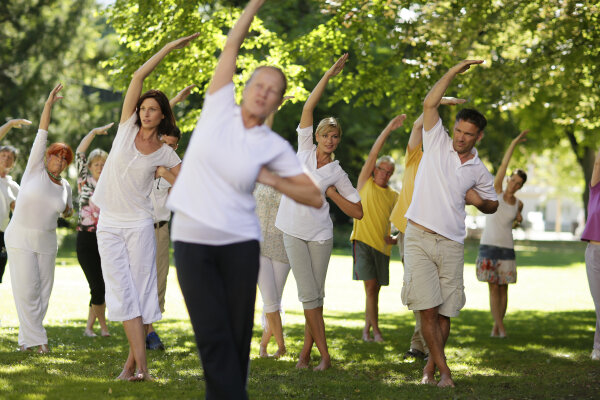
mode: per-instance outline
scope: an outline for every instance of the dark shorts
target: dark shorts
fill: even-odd
[[[384,286],[389,285],[389,263],[390,257],[382,253],[368,245],[358,240],[353,240],[353,280],[364,280],[362,281],[376,279],[379,285]]]

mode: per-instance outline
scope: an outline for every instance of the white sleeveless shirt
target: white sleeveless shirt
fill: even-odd
[[[517,217],[519,200],[516,199],[515,204],[511,205],[505,202],[503,196],[503,192],[498,194],[499,205],[497,211],[493,214],[486,215],[486,224],[479,244],[513,249],[514,247],[512,232],[513,221]]]

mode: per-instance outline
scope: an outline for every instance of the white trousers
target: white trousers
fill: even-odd
[[[11,278],[12,289],[19,321],[18,346],[30,347],[48,343],[46,331],[42,324],[48,308],[48,304],[53,286],[56,254],[41,254],[22,249],[9,247],[7,249]]]
[[[153,225],[140,228],[117,228],[98,226],[97,237],[102,269],[106,290],[105,299],[108,312],[108,318],[113,321],[127,321],[141,316],[144,324],[154,323],[162,318],[159,306],[157,290],[156,247]]]
[[[260,264],[258,278],[258,285],[263,302],[263,313],[269,313],[281,310],[281,301],[284,288],[290,269],[290,265],[273,260],[272,259],[261,255],[260,258]]]

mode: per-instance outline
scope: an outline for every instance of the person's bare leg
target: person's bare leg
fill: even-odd
[[[96,315],[92,307],[89,307],[88,317],[86,327],[84,333],[84,335],[89,337],[93,337],[98,336],[94,333],[93,329],[93,326],[95,322],[96,318]]]
[[[504,318],[506,314],[507,306],[507,296],[508,284],[504,285],[499,285],[499,300],[500,314],[500,318],[502,322],[502,330],[499,329],[499,337],[506,337],[506,329],[504,325]]]
[[[130,347],[128,357],[125,364],[124,363],[123,369],[119,376],[116,378],[119,380],[128,380],[133,377],[134,377],[135,373],[136,363],[135,364],[135,359],[131,346]]]
[[[492,316],[494,320],[494,325],[492,331],[492,337],[500,336],[501,332],[505,334],[505,330],[503,325],[501,313],[500,294],[500,289],[498,284],[493,283],[489,283],[490,305],[490,309]]]
[[[442,353],[444,358],[444,362],[446,362],[445,352],[445,348],[449,335],[451,326],[451,322],[450,318],[442,315],[438,315],[438,318],[440,329],[442,336],[442,344],[443,342]],[[454,383],[449,374],[446,378],[440,371],[440,380],[438,384],[439,387],[454,387]]]
[[[101,336],[105,337],[110,336],[107,325],[106,321],[105,312],[106,307],[105,303],[101,305],[92,305],[92,310],[94,313],[99,323],[101,330]]]
[[[305,329],[304,342],[303,347],[300,353],[298,363],[296,364],[296,368],[301,369],[309,368],[311,352],[314,341],[310,330],[309,325],[307,320],[305,320]]]
[[[144,326],[145,335],[147,336],[150,333],[155,331],[153,327],[153,324],[146,324],[142,325]]]
[[[421,383],[426,384],[437,384],[434,378],[436,366],[440,373],[442,386],[454,386],[451,376],[451,372],[446,363],[444,352],[444,336],[440,324],[440,320],[438,312],[438,307],[433,308],[420,311],[422,332],[429,349],[429,357],[426,365],[423,370],[423,378]],[[449,332],[449,323],[448,326],[443,328]]]
[[[331,361],[327,346],[323,315],[323,306],[312,309],[305,309],[304,312],[313,340],[319,351],[321,356],[321,362],[314,369],[315,371],[327,369],[331,367]]]
[[[378,302],[379,292],[381,287],[378,283],[376,279],[364,281],[365,286],[366,298],[366,308],[365,315],[366,323],[372,327],[373,333],[373,337],[374,341],[379,342],[383,342],[383,338],[381,334],[380,330],[378,326]],[[365,338],[363,330],[363,341]],[[367,329],[367,338],[369,333]]]
[[[275,339],[278,346],[277,352],[272,356],[277,359],[286,353],[286,348],[284,340],[282,325],[281,317],[279,311],[274,311],[276,312],[266,313],[266,317],[268,322],[269,327]]]
[[[148,372],[146,355],[145,340],[145,332],[144,325],[141,317],[137,317],[123,322],[123,326],[130,346],[130,354],[124,366],[122,374],[127,371],[127,373],[133,369],[135,369],[135,373],[127,380],[134,381],[145,381],[153,379]]]
[[[272,332],[270,328],[270,325],[267,321],[267,323],[263,331],[263,332],[259,346],[259,356],[262,358],[266,358],[270,357],[267,351],[267,347],[269,342],[272,335]]]

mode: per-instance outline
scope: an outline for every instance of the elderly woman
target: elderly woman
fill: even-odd
[[[12,289],[19,320],[19,332],[18,337],[19,349],[23,351],[37,346],[38,353],[45,353],[49,351],[47,334],[42,324],[46,313],[53,284],[57,244],[56,231],[58,218],[61,214],[66,217],[71,215],[72,211],[71,189],[67,181],[60,176],[73,159],[73,152],[68,145],[61,143],[54,143],[46,149],[48,131],[53,105],[61,98],[58,94],[63,86],[59,83],[51,92],[45,104],[39,126],[21,182],[21,187],[12,218],[5,232],[5,238],[11,274]]]
[[[181,172],[172,190],[167,205],[175,211],[172,230],[178,279],[188,309],[203,367],[207,399],[247,399],[246,388],[259,262],[260,225],[254,212],[255,202],[252,193],[256,181],[269,185],[298,201],[320,207],[323,200],[318,190],[303,170],[290,144],[263,124],[265,119],[281,105],[286,88],[286,80],[282,71],[274,67],[264,66],[256,69],[244,87],[241,107],[235,103],[233,78],[238,52],[253,19],[264,0],[251,0],[230,32],[208,89],[201,115],[191,138]]]
[[[319,209],[310,208],[292,201],[288,196],[282,198],[276,221],[276,227],[284,232],[284,244],[297,285],[299,301],[303,304],[305,319],[305,330],[304,343],[296,368],[309,368],[312,347],[315,343],[322,359],[315,370],[324,370],[330,367],[331,363],[326,341],[323,314],[323,305],[325,280],[333,243],[333,224],[329,215],[329,205],[326,201]],[[360,196],[333,155],[341,139],[341,128],[337,120],[331,117],[320,120],[315,133],[316,147],[313,143],[313,112],[324,91],[329,79],[337,75],[343,68],[349,55],[345,54],[327,71],[314,89],[304,105],[298,130],[298,157],[316,181],[321,191],[334,201],[344,213],[353,218],[361,219],[363,215]]]
[[[517,274],[513,238],[512,233],[513,225],[522,222],[521,212],[524,204],[515,197],[515,193],[523,186],[527,179],[527,175],[523,170],[517,169],[509,176],[505,190],[503,184],[509,162],[517,145],[525,140],[525,136],[530,131],[524,130],[510,144],[494,179],[494,187],[498,197],[499,205],[496,213],[486,215],[486,224],[480,242],[479,252],[476,262],[476,272],[478,280],[489,284],[490,307],[494,322],[491,334],[492,337],[506,338],[506,332],[503,320],[506,313],[508,284],[515,283]]]
[[[97,228],[97,238],[106,290],[106,302],[109,319],[122,322],[130,347],[129,354],[118,379],[131,381],[152,380],[147,368],[146,351],[146,334],[144,324],[150,324],[162,318],[158,302],[156,264],[156,243],[154,235],[153,218],[154,210],[149,196],[157,169],[162,166],[168,168],[175,176],[179,171],[181,161],[172,148],[160,140],[161,135],[171,131],[176,126],[169,101],[165,94],[157,90],[151,90],[142,94],[143,82],[165,56],[173,50],[182,48],[199,35],[195,34],[168,43],[135,72],[125,95],[119,127],[92,199],[100,210]]]
[[[105,288],[97,242],[96,232],[99,214],[99,209],[91,200],[92,196],[108,155],[104,150],[97,148],[90,153],[89,158],[86,158],[86,151],[96,135],[105,135],[113,123],[104,126],[92,129],[82,140],[76,150],[76,163],[78,174],[77,183],[79,195],[79,216],[77,230],[76,252],[78,260],[90,287],[91,297],[87,322],[84,335],[90,337],[96,336],[93,330],[94,322],[98,320],[102,336],[110,336],[105,317]]]
[[[18,183],[13,180],[9,173],[14,165],[17,155],[17,150],[13,146],[5,145],[0,148],[0,283],[2,282],[7,260],[7,256],[4,238],[4,233],[9,222],[10,213],[14,208],[16,199],[19,189]],[[13,119],[0,126],[0,139],[1,141],[12,127],[19,128],[23,125],[31,125],[30,121],[23,119]]]

